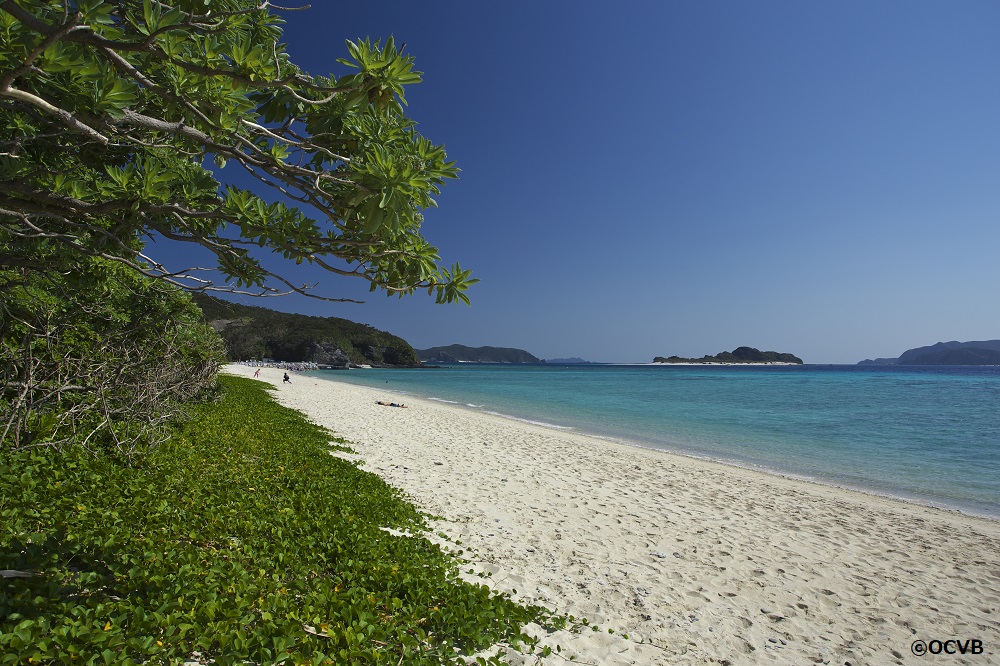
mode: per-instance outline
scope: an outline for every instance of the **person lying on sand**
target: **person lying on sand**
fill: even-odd
[[[405,404],[397,403],[393,402],[389,403],[382,401],[376,401],[376,404],[386,406],[404,408],[409,408]]]

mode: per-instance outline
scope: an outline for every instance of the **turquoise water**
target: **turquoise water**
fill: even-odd
[[[811,479],[1000,518],[1000,367],[946,367],[776,366],[765,367],[687,366],[540,365],[526,366],[460,364],[422,370],[319,371],[310,375],[385,389],[387,399],[400,399],[406,394],[450,402],[470,408],[608,438]]]

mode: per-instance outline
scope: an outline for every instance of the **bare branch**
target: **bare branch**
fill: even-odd
[[[267,1],[262,3],[261,8],[264,8],[269,6],[282,11],[298,11],[310,9],[312,5],[305,5],[298,7],[283,7]]]
[[[71,113],[57,107],[37,96],[8,86],[0,89],[0,96],[5,97],[27,103],[51,115],[55,116],[68,127],[84,134],[104,144],[109,143],[109,139],[78,119]]]

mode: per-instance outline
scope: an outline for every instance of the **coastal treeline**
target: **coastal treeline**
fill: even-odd
[[[456,264],[446,268],[421,232],[422,212],[456,170],[441,148],[420,135],[402,110],[404,87],[421,80],[410,58],[390,40],[348,42],[344,76],[311,77],[293,63],[281,43],[280,18],[267,1],[111,0],[0,2],[0,524],[0,663],[448,663],[500,640],[515,644],[526,640],[519,627],[548,616],[458,579],[456,558],[418,535],[426,526],[419,511],[371,474],[329,455],[331,435],[278,407],[257,384],[217,378],[226,344],[192,300],[191,292],[270,294],[293,291],[328,300],[349,300],[298,285],[261,260],[276,254],[398,296],[425,289],[440,302],[469,302],[464,290],[476,281]],[[184,242],[211,256],[215,265],[185,264],[188,253],[156,258],[155,249]],[[249,173],[259,185],[249,190],[219,181],[226,163]],[[395,527],[414,536],[390,536],[382,527]]]

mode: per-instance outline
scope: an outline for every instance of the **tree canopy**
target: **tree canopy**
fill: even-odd
[[[195,291],[231,291],[264,295],[293,290],[329,300],[354,300],[316,292],[264,266],[260,252],[274,251],[291,260],[317,265],[334,274],[366,280],[372,289],[402,296],[424,288],[440,302],[469,302],[465,290],[476,281],[457,264],[445,268],[437,251],[421,234],[422,210],[432,206],[442,184],[458,173],[442,147],[421,136],[404,112],[404,87],[421,81],[412,59],[392,40],[347,42],[346,75],[312,76],[292,63],[281,41],[281,19],[267,0],[177,0],[168,4],[154,0],[4,0],[0,2],[0,269],[48,270],[63,258],[94,257],[122,263],[141,273]],[[217,266],[169,266],[147,252],[149,237],[194,243],[216,255]],[[244,170],[261,184],[252,190],[220,183],[216,169],[228,163]],[[224,279],[212,281],[212,270],[219,271]]]
[[[433,205],[443,183],[458,174],[442,147],[421,136],[404,112],[404,87],[421,81],[412,59],[392,40],[347,42],[343,75],[312,76],[292,62],[281,39],[281,10],[263,0],[0,0],[0,380],[0,441],[15,448],[80,444],[126,451],[161,439],[185,403],[211,386],[223,354],[221,342],[180,289],[269,295],[293,291],[328,300],[353,301],[291,280],[263,258],[273,253],[367,282],[371,289],[402,296],[424,288],[440,302],[469,302],[465,290],[476,281],[458,265],[443,266],[437,250],[421,235],[422,211]],[[174,265],[150,252],[160,238],[194,245],[215,256],[215,265]]]

